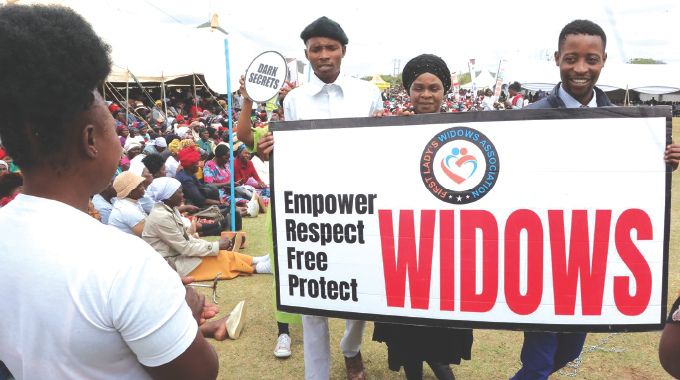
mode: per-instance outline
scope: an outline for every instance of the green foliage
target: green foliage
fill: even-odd
[[[386,81],[390,83],[392,87],[398,86],[402,86],[402,80],[401,75],[395,77],[391,75],[384,75],[383,78]]]
[[[631,58],[633,59],[629,59],[628,63],[631,64],[665,64],[665,62],[658,60],[657,60],[650,58]]]
[[[468,83],[471,82],[471,74],[468,72],[464,73],[459,73],[458,76],[458,80],[460,85],[463,85]]]
[[[401,76],[394,77],[394,76],[386,74],[380,74],[380,77],[385,81],[389,83],[390,83],[391,87],[401,86],[402,85],[402,81]],[[361,79],[369,81],[374,77],[372,76],[363,76],[365,77],[361,77]]]

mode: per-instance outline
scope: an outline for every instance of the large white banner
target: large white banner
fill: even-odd
[[[277,123],[272,127],[277,147],[271,163],[278,307],[282,310],[355,319],[452,326],[569,331],[648,330],[660,328],[666,312],[666,289],[670,195],[670,174],[663,159],[665,146],[670,139],[670,109],[666,107],[559,110],[533,110],[421,115],[398,117],[320,120]]]

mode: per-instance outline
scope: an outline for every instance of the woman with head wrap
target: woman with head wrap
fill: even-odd
[[[122,156],[119,161],[119,166],[117,169],[115,174],[117,175],[125,171],[129,170],[130,165],[130,161],[128,157],[126,155],[122,155]]]
[[[142,152],[142,144],[137,141],[128,138],[124,147],[125,153],[130,160],[131,160]]]
[[[242,273],[264,273],[265,262],[268,260],[267,256],[255,257],[230,251],[233,246],[233,241],[227,237],[223,237],[218,241],[210,242],[195,238],[188,233],[177,208],[181,205],[184,199],[181,184],[176,179],[168,178],[158,178],[152,185],[149,190],[156,202],[145,224],[142,238],[164,257],[169,264],[182,276],[191,276],[197,281],[212,280],[219,272],[222,279],[231,279]]]
[[[219,190],[221,202],[229,203],[229,198],[231,178],[231,174],[228,165],[230,158],[228,145],[220,144],[215,148],[215,155],[213,159],[206,162],[203,168],[203,177],[206,184],[216,186]],[[252,198],[253,192],[242,186],[235,185],[234,194],[236,198],[240,198],[248,200]]]
[[[129,131],[127,127],[123,124],[117,126],[116,131],[119,137],[120,143],[121,143],[121,147],[124,147],[127,139],[129,135]]]
[[[9,164],[3,160],[0,160],[0,177],[8,173],[9,173]]]
[[[196,141],[198,145],[205,153],[210,159],[213,155],[214,147],[214,142],[209,139],[209,131],[205,128],[199,128],[199,140]]]
[[[231,220],[228,205],[219,201],[219,193],[216,189],[207,187],[201,184],[195,176],[195,174],[198,169],[198,163],[200,159],[200,155],[195,147],[189,147],[182,149],[179,153],[179,158],[182,169],[177,172],[176,179],[180,181],[185,196],[188,202],[200,208],[215,205],[219,207],[221,212],[225,218],[223,224],[219,226],[219,230],[226,230]],[[241,230],[241,213],[237,212],[235,216],[235,230]]]
[[[144,123],[139,126],[139,134],[143,139],[143,143],[145,144],[150,142],[151,138],[149,134],[150,129],[148,124]]]
[[[186,138],[188,134],[190,135],[189,130],[190,132],[190,128],[186,125],[176,126],[175,132],[180,139],[182,139]]]
[[[438,379],[455,379],[449,363],[460,364],[461,359],[469,360],[471,356],[471,349],[473,338],[471,329],[460,329],[418,326],[376,322],[374,332],[373,339],[388,344],[388,365],[391,370],[398,372],[403,365],[407,379],[422,379],[423,367],[423,361],[427,362]],[[451,84],[451,75],[444,61],[439,57],[429,54],[424,54],[410,60],[404,67],[402,76],[404,85],[413,105],[415,114],[439,112],[445,94],[449,91]]]
[[[146,155],[153,154],[159,154],[163,152],[167,147],[167,145],[166,140],[162,137],[157,137],[149,142],[145,147],[143,151]]]
[[[201,182],[203,178],[202,170],[204,162],[202,159],[201,151],[200,148],[192,138],[186,138],[180,141],[180,150],[184,150],[186,148],[192,148],[199,153],[199,158],[197,170],[195,172],[194,176]]]
[[[0,160],[2,160],[6,164],[8,168],[8,172],[13,173],[18,173],[22,171],[19,168],[14,162],[12,158],[2,146],[0,144]]]
[[[178,170],[179,164],[178,156],[180,149],[180,139],[173,139],[168,145],[168,151],[170,152],[170,156],[165,160],[165,166],[166,176],[173,178],[176,176],[177,168]]]
[[[113,226],[124,232],[136,235],[141,237],[144,226],[144,221],[147,215],[138,200],[144,196],[145,192],[145,188],[144,184],[145,178],[130,171],[125,171],[116,177],[113,184],[118,200],[113,205],[108,224]]]
[[[268,187],[260,178],[251,160],[251,156],[246,148],[245,144],[240,144],[236,149],[235,156],[237,159],[234,164],[235,182],[238,185],[250,184],[260,189],[264,189]]]

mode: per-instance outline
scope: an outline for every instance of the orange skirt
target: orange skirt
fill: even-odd
[[[213,280],[218,273],[221,273],[220,279],[232,279],[238,276],[242,273],[251,274],[255,271],[252,266],[252,256],[247,255],[236,252],[222,250],[215,256],[201,257],[202,263],[189,274],[196,281],[206,281]]]

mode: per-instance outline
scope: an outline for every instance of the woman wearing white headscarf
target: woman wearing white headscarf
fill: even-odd
[[[170,265],[182,276],[192,276],[196,281],[211,280],[219,273],[221,279],[231,279],[242,273],[265,273],[264,268],[269,266],[264,264],[268,261],[268,256],[254,257],[236,252],[229,251],[232,247],[233,243],[229,238],[223,237],[219,241],[211,242],[195,238],[188,234],[181,216],[176,208],[183,203],[183,194],[180,182],[173,178],[164,177],[155,179],[149,189],[149,195],[157,202],[146,220],[142,238],[162,255]]]
[[[2,176],[5,174],[9,173],[9,164],[3,160],[0,160],[0,176]]]

